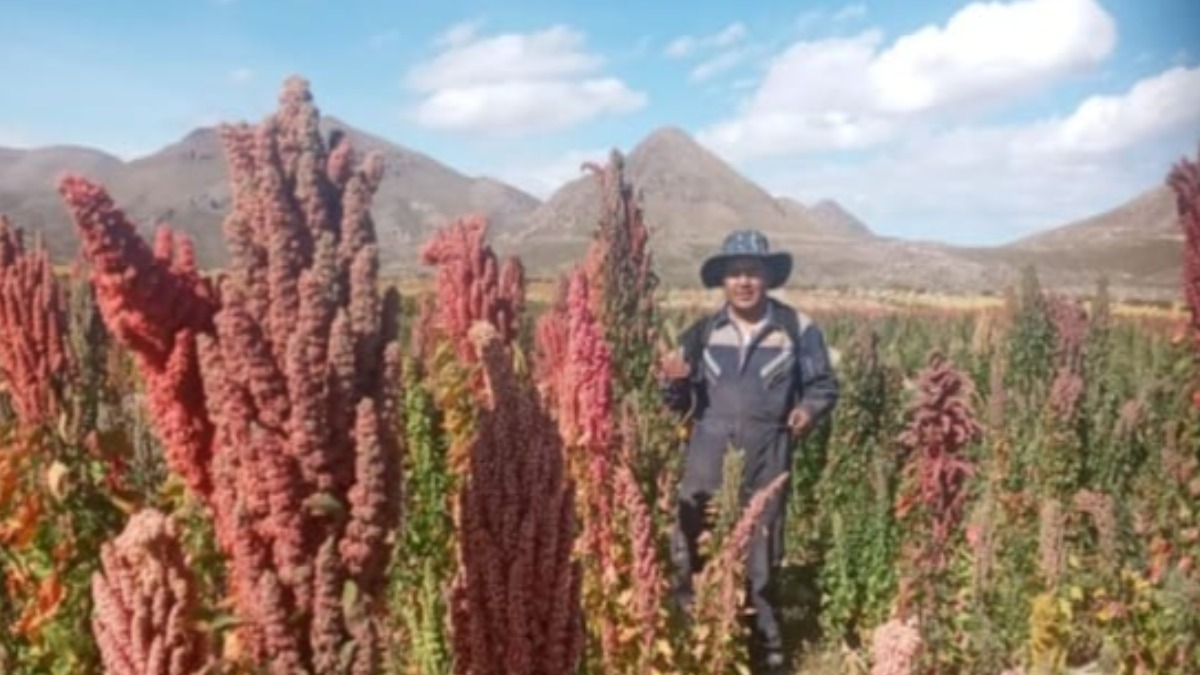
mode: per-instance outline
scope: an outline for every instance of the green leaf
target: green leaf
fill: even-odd
[[[355,581],[349,579],[343,584],[342,605],[344,615],[348,617],[357,616],[359,613],[361,602],[361,592]]]

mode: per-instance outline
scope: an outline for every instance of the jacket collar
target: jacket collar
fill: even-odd
[[[777,301],[769,296],[766,300],[766,305],[765,318],[767,326],[776,327],[780,325],[777,321],[776,307]],[[715,326],[720,326],[728,324],[732,321],[728,301],[725,301],[717,311],[715,317]]]

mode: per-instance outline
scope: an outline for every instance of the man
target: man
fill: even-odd
[[[679,491],[677,521],[671,548],[678,572],[677,595],[684,607],[691,607],[691,578],[701,566],[696,542],[705,527],[705,508],[720,486],[725,453],[731,448],[743,453],[745,464],[740,492],[743,506],[756,491],[791,468],[794,443],[835,407],[839,389],[821,332],[808,317],[766,293],[785,284],[794,266],[789,253],[771,251],[766,237],[755,230],[731,232],[719,252],[704,262],[699,273],[706,288],[723,287],[726,302],[717,312],[696,321],[680,336],[680,350],[662,355],[658,370],[667,404],[675,411],[690,414],[691,430]],[[790,484],[770,503],[750,544],[747,561],[748,596],[755,615],[756,631],[769,669],[782,668],[784,659],[778,622],[770,598],[770,582],[782,561],[786,496]]]

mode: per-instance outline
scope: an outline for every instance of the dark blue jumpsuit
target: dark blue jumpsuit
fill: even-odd
[[[692,423],[678,496],[678,518],[671,548],[678,575],[676,594],[685,605],[691,605],[691,577],[702,565],[695,543],[706,525],[705,510],[709,501],[720,488],[725,453],[730,446],[742,450],[745,461],[740,495],[744,506],[755,492],[791,468],[794,443],[786,424],[789,413],[797,404],[807,410],[813,425],[832,410],[838,398],[838,386],[822,333],[808,317],[771,297],[765,326],[743,350],[739,330],[723,308],[711,317],[696,321],[680,338],[681,344],[693,343],[700,350],[688,349],[692,376],[686,380],[663,383],[666,402],[674,411],[691,413]],[[781,649],[779,626],[769,595],[769,581],[782,562],[784,519],[790,482],[768,506],[750,544],[747,560],[748,592],[762,646],[769,650]],[[794,341],[786,327],[790,324],[797,333]]]

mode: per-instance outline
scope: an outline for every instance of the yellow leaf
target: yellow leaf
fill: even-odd
[[[627,588],[618,594],[617,601],[621,606],[629,606],[632,601],[633,589]]]
[[[1071,600],[1078,601],[1082,601],[1084,598],[1084,592],[1078,585],[1073,585],[1068,588],[1068,596]]]
[[[1111,604],[1106,603],[1096,614],[1097,620],[1102,623],[1107,623],[1111,621],[1115,618],[1116,614]]]
[[[127,515],[131,515],[138,510],[138,505],[132,501],[114,493],[108,495],[109,500],[121,511]]]
[[[657,653],[669,659],[674,659],[675,653],[669,641],[661,638],[655,642],[655,646]]]
[[[56,499],[61,500],[66,496],[68,485],[68,477],[69,469],[62,461],[55,460],[45,472],[46,483],[49,491]]]
[[[1058,605],[1059,605],[1059,611],[1062,616],[1069,619],[1072,615],[1071,606],[1069,600],[1064,598],[1060,598]]]

